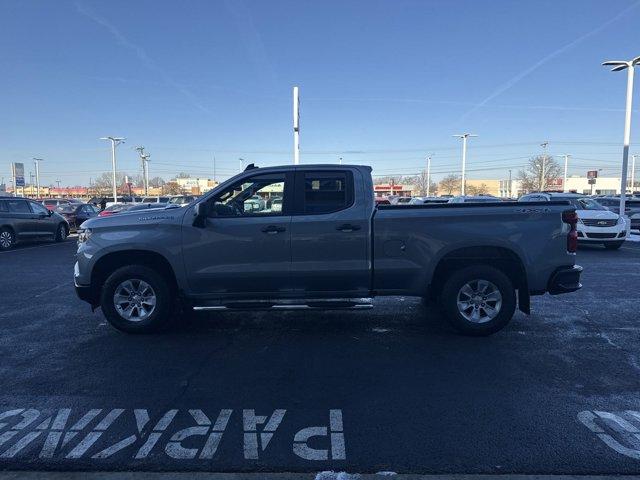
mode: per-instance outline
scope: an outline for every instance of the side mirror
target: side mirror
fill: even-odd
[[[54,212],[52,211],[54,210],[48,210],[48,216],[52,216]]]
[[[199,202],[194,207],[194,215],[193,226],[200,228],[205,228],[205,221],[207,216],[208,206],[207,202]]]

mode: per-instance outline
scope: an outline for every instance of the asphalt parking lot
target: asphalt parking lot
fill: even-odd
[[[62,244],[26,245],[0,255],[0,323],[0,469],[69,470],[179,470],[302,472],[324,471],[430,473],[532,473],[573,474],[640,473],[640,243],[628,243],[616,252],[596,247],[579,249],[578,263],[584,266],[583,289],[573,295],[534,297],[531,317],[518,313],[508,328],[489,338],[458,337],[444,324],[437,311],[409,298],[378,299],[372,311],[233,313],[201,315],[167,333],[145,336],[119,334],[75,297],[72,282],[74,239]]]

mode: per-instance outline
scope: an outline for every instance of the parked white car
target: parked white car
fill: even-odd
[[[578,217],[577,231],[579,242],[587,244],[601,244],[608,249],[619,249],[630,234],[630,223],[624,218],[609,210],[593,199],[580,194],[558,193],[532,193],[519,198],[518,202],[531,201],[569,201],[575,206]]]

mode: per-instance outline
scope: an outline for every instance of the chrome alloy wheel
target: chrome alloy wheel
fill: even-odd
[[[459,313],[467,320],[473,323],[485,323],[491,321],[499,314],[502,304],[502,296],[498,288],[492,283],[486,280],[477,279],[468,282],[459,289],[457,297],[457,305]]]
[[[2,248],[7,249],[11,247],[13,242],[13,238],[11,232],[5,230],[5,231],[0,232],[0,246],[2,246]]]
[[[115,309],[122,318],[128,321],[137,322],[145,320],[152,314],[155,309],[156,303],[156,295],[153,289],[149,284],[142,280],[136,279],[130,279],[120,283],[115,290],[113,300]]]

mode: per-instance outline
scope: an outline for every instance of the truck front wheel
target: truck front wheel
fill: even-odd
[[[101,295],[101,308],[106,318],[116,329],[130,333],[149,333],[158,330],[168,324],[173,310],[173,302],[167,281],[156,271],[142,265],[132,265],[122,267],[114,271],[106,280]]]
[[[466,335],[479,336],[491,335],[506,326],[514,314],[516,303],[516,298],[514,286],[508,277],[498,269],[484,265],[473,265],[454,272],[447,279],[443,288],[440,300],[444,311],[449,321],[456,330]]]

